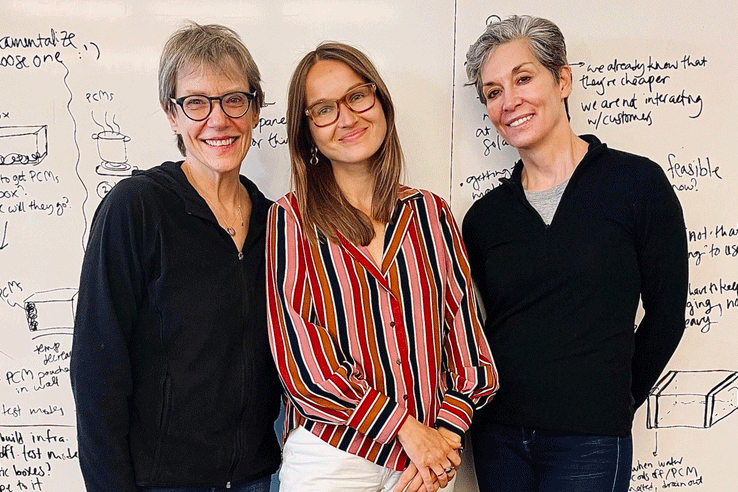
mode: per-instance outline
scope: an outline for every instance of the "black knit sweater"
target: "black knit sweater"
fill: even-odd
[[[633,412],[643,402],[677,346],[684,330],[688,277],[685,224],[680,204],[662,168],[648,159],[608,148],[593,136],[583,136],[590,148],[572,175],[549,227],[527,201],[520,180],[523,163],[518,161],[511,178],[476,202],[469,210],[463,223],[463,235],[469,254],[473,275],[486,310],[485,329],[499,373],[501,388],[492,402],[476,414],[474,420],[576,433],[625,436],[630,434]],[[646,313],[634,333],[639,295]]]

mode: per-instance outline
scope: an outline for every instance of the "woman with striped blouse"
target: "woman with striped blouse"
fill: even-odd
[[[290,82],[287,121],[294,189],[270,209],[267,236],[267,289],[271,347],[287,396],[281,490],[306,492],[452,489],[455,472],[461,462],[462,439],[475,410],[485,404],[497,389],[497,373],[478,318],[466,254],[448,204],[432,193],[399,185],[403,158],[395,126],[394,108],[387,88],[369,59],[353,47],[338,43],[323,43],[301,60]]]

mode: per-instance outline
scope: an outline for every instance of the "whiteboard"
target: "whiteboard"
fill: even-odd
[[[132,171],[179,158],[173,135],[157,100],[156,73],[159,53],[167,36],[186,20],[223,23],[239,32],[261,69],[267,100],[242,170],[272,199],[288,191],[289,175],[284,118],[288,79],[298,60],[322,40],[346,41],[370,55],[388,84],[397,109],[398,127],[407,162],[406,183],[434,191],[449,200],[459,223],[472,201],[497,184],[517,155],[497,137],[471,87],[465,87],[464,54],[490,17],[529,13],[550,18],[559,25],[567,38],[575,85],[570,101],[573,128],[580,133],[594,133],[610,146],[647,156],[663,165],[685,209],[689,237],[691,278],[687,332],[653,398],[651,415],[644,406],[635,416],[633,490],[661,490],[679,485],[711,492],[733,489],[738,473],[724,464],[737,456],[735,441],[738,429],[736,385],[730,379],[738,367],[738,308],[738,208],[732,203],[738,166],[725,141],[738,134],[735,57],[732,53],[738,29],[738,6],[725,2],[707,2],[694,9],[689,3],[572,1],[564,7],[524,1],[436,0],[422,3],[405,1],[259,1],[29,0],[0,3],[0,309],[0,490],[60,492],[83,490],[76,454],[73,401],[69,383],[68,364],[79,271],[92,215],[102,196]],[[455,487],[458,492],[477,492],[468,455]],[[712,403],[710,418],[695,418],[708,403],[691,404],[696,393]],[[673,391],[676,381],[692,388],[692,399]],[[652,75],[653,83],[626,83],[621,78]],[[663,416],[670,400],[689,410]],[[655,69],[637,73],[650,58]]]

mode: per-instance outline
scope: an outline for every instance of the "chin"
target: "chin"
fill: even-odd
[[[534,135],[518,135],[514,136],[503,136],[506,142],[516,149],[528,149],[534,147],[541,139]]]

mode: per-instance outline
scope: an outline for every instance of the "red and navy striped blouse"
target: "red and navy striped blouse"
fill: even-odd
[[[466,254],[459,231],[446,202],[430,192],[402,187],[393,219],[386,226],[382,265],[376,265],[367,248],[354,245],[339,234],[340,244],[323,240],[311,245],[305,235],[296,197],[290,193],[270,208],[267,233],[267,301],[271,349],[288,398],[284,434],[300,425],[335,447],[394,470],[403,470],[409,462],[396,436],[409,413],[427,426],[444,426],[461,434],[468,429],[474,410],[484,405],[499,388],[496,369],[481,327]]]

